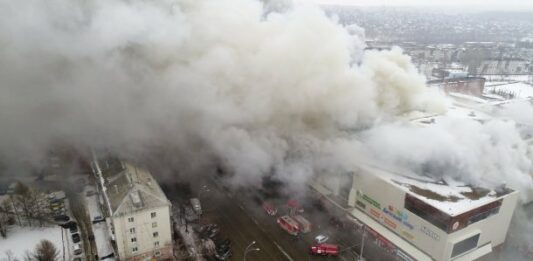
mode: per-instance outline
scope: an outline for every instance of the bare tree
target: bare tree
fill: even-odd
[[[12,208],[10,203],[6,200],[1,203],[0,204],[0,236],[4,238],[6,238],[7,237],[8,227],[10,224],[12,217]]]
[[[17,259],[14,255],[13,251],[9,250],[8,250],[6,251],[5,252],[5,259],[3,260],[10,261],[17,261],[20,259]]]
[[[31,260],[36,261],[55,261],[59,260],[59,252],[53,243],[47,240],[41,240],[36,246],[34,252],[31,256]]]
[[[39,202],[40,193],[35,190],[20,182],[16,186],[14,192],[14,197],[15,207],[21,209],[22,215],[28,223],[29,226],[32,226],[32,221],[37,220],[42,227],[44,220],[44,214],[43,207]]]

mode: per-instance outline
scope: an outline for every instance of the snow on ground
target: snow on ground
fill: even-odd
[[[174,218],[174,224],[182,238],[188,250],[190,255],[195,256],[196,261],[201,261],[205,260],[201,254],[199,252],[201,249],[201,247],[197,245],[198,239],[191,226],[189,225],[187,229],[185,224],[182,220],[178,218]],[[174,217],[178,217],[180,215],[174,215]]]
[[[527,83],[519,82],[514,82],[516,83],[511,83],[502,85],[490,86],[485,87],[485,92],[490,93],[497,92],[495,93],[500,93],[511,94],[515,95],[515,98],[522,99],[533,97],[533,86]]]
[[[106,222],[100,222],[96,224],[92,224],[92,228],[95,239],[98,255],[99,257],[103,257],[108,255],[114,252],[113,248],[111,244],[111,239],[109,235],[107,226]],[[98,206],[98,194],[96,194],[91,196],[85,197],[86,205],[89,212],[91,222],[97,216],[103,217],[101,210]],[[95,191],[95,187],[87,186],[85,190],[85,194],[89,190]],[[113,258],[105,259],[111,261],[116,260]]]
[[[33,251],[35,247],[41,240],[46,239],[52,242],[56,247],[59,252],[60,259],[63,259],[63,250],[62,229],[58,226],[40,228],[34,227],[25,227],[13,226],[9,231],[6,239],[0,237],[0,260],[3,260],[6,256],[6,251],[10,250],[16,258],[23,260],[26,251]]]

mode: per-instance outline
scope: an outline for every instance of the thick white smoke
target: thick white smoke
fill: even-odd
[[[351,33],[313,6],[298,6],[274,11],[265,9],[262,2],[251,0],[227,0],[105,1],[59,0],[51,2],[34,0],[20,1],[0,0],[0,148],[3,159],[8,162],[15,157],[37,162],[54,143],[110,149],[119,153],[142,155],[147,148],[168,147],[177,154],[172,156],[193,164],[216,157],[236,172],[236,180],[253,179],[276,168],[283,175],[290,171],[301,174],[290,176],[302,180],[312,173],[314,159],[329,159],[336,164],[348,164],[330,155],[340,155],[337,149],[357,148],[357,144],[346,132],[371,126],[377,122],[415,110],[444,111],[444,104],[440,96],[429,91],[424,85],[425,79],[417,73],[409,58],[397,50],[362,54],[363,42],[352,27]]]
[[[417,126],[394,123],[382,125],[366,132],[363,136],[368,149],[379,159],[414,170],[418,173],[446,180],[458,180],[477,186],[494,188],[504,184],[524,192],[533,189],[533,180],[529,174],[532,168],[531,150],[533,146],[525,142],[513,121],[493,120],[483,123],[468,119],[440,118],[433,124],[423,128]]]

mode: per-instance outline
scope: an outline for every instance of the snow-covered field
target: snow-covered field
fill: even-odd
[[[494,92],[498,93],[499,92],[507,94],[512,94],[517,98],[522,98],[523,99],[533,97],[533,86],[529,84],[521,82],[516,82],[514,83],[497,85],[489,86],[485,87],[485,92],[490,93]]]
[[[0,236],[0,260],[6,260],[6,252],[11,251],[14,257],[23,260],[26,251],[33,251],[35,247],[41,240],[46,239],[52,242],[56,247],[59,252],[60,259],[62,259],[63,253],[62,230],[59,226],[39,228],[22,227],[14,226],[9,230],[7,239],[1,238]]]

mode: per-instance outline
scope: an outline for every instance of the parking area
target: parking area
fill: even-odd
[[[96,255],[94,259],[103,260],[115,261],[115,256],[113,248],[111,242],[109,227],[107,224],[99,204],[99,198],[98,194],[93,186],[86,186],[84,190],[84,198],[90,222],[89,227],[92,233],[91,239],[93,240],[96,247]]]

